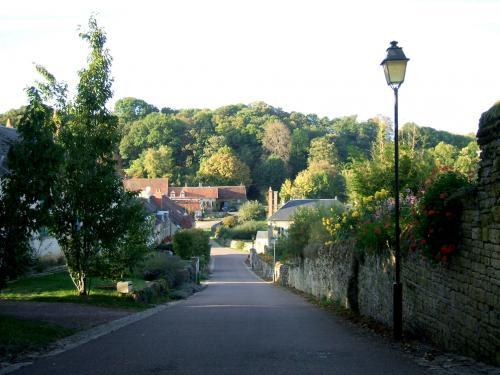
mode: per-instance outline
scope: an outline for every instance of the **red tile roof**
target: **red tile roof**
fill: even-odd
[[[239,185],[241,186],[222,186],[218,187],[219,191],[219,198],[222,199],[236,199],[245,200],[246,198],[246,189],[244,185]]]
[[[215,199],[219,198],[219,189],[216,187],[169,187],[168,197],[171,197],[171,192],[175,192],[175,199],[181,198],[181,193],[184,192],[184,197],[186,198],[201,199],[205,198],[206,199]]]
[[[123,183],[126,190],[133,191],[145,191],[149,186],[151,194],[157,196],[161,196],[167,193],[168,189],[168,178],[150,178],[152,179],[144,178],[132,178],[128,179],[124,179]]]

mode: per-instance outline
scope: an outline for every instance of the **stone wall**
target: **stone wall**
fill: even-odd
[[[454,351],[500,365],[500,103],[498,103],[481,117],[477,140],[482,150],[477,189],[463,197],[462,235],[458,251],[447,264],[435,264],[411,252],[402,258],[403,306],[404,330],[408,333],[425,337],[447,350]],[[344,306],[354,309],[387,325],[392,325],[392,286],[394,278],[394,260],[391,254],[381,255],[359,255],[352,243],[347,242],[333,247],[321,249],[315,257],[297,260],[296,264],[289,264],[288,285],[318,297],[337,301]]]

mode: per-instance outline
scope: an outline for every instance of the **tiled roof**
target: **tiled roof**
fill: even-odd
[[[4,126],[0,125],[0,178],[8,172],[7,165],[7,157],[8,151],[10,147],[14,142],[18,140],[19,136],[17,130],[12,128],[8,128]]]
[[[203,199],[201,198],[210,199],[215,199],[219,198],[219,189],[216,187],[205,187],[169,187],[168,196],[170,197],[171,192],[175,192],[175,198],[181,198],[181,193],[184,192],[184,198]]]
[[[330,207],[334,205],[344,206],[341,202],[335,199],[295,199],[287,202],[267,220],[272,221],[291,221],[291,218],[296,211],[300,207],[308,207],[313,208],[317,206]]]
[[[222,186],[218,187],[219,191],[219,198],[222,199],[236,199],[245,200],[246,198],[246,189],[244,185],[240,185],[238,186]]]
[[[124,179],[123,183],[126,190],[133,191],[145,191],[148,186],[152,195],[163,195],[167,193],[168,189],[168,178],[150,178],[152,179],[144,178],[132,178],[128,179]]]
[[[163,197],[162,206],[162,210],[169,211],[169,216],[173,223],[185,229],[193,227],[194,223],[194,220],[191,215],[187,214],[186,210],[173,201],[166,197]]]

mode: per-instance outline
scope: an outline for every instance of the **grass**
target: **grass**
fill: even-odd
[[[76,330],[61,327],[57,325],[36,321],[15,319],[15,318],[0,315],[0,358],[9,360],[14,358],[18,355],[26,352],[38,350],[45,348],[51,343],[66,336],[73,334]]]
[[[36,301],[45,302],[65,302],[82,303],[102,306],[119,308],[144,309],[150,307],[150,305],[141,304],[134,301],[132,297],[127,295],[123,296],[115,290],[113,281],[94,278],[91,281],[91,288],[89,296],[79,296],[67,272],[60,272],[52,274],[38,277],[31,277],[23,278],[8,284],[6,288],[0,291],[0,298],[4,299]],[[141,288],[145,285],[145,281],[137,278],[129,278],[133,283],[135,289]]]

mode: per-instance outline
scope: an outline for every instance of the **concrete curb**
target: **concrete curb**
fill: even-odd
[[[51,357],[72,349],[129,325],[149,317],[174,306],[187,300],[195,294],[194,293],[186,299],[170,302],[133,314],[100,325],[64,338],[53,343],[50,351],[41,353],[33,353],[26,358],[34,360],[10,364],[0,369],[0,375],[8,374],[22,368],[33,364],[35,359],[42,358]],[[207,285],[203,285],[199,292],[206,289]]]

